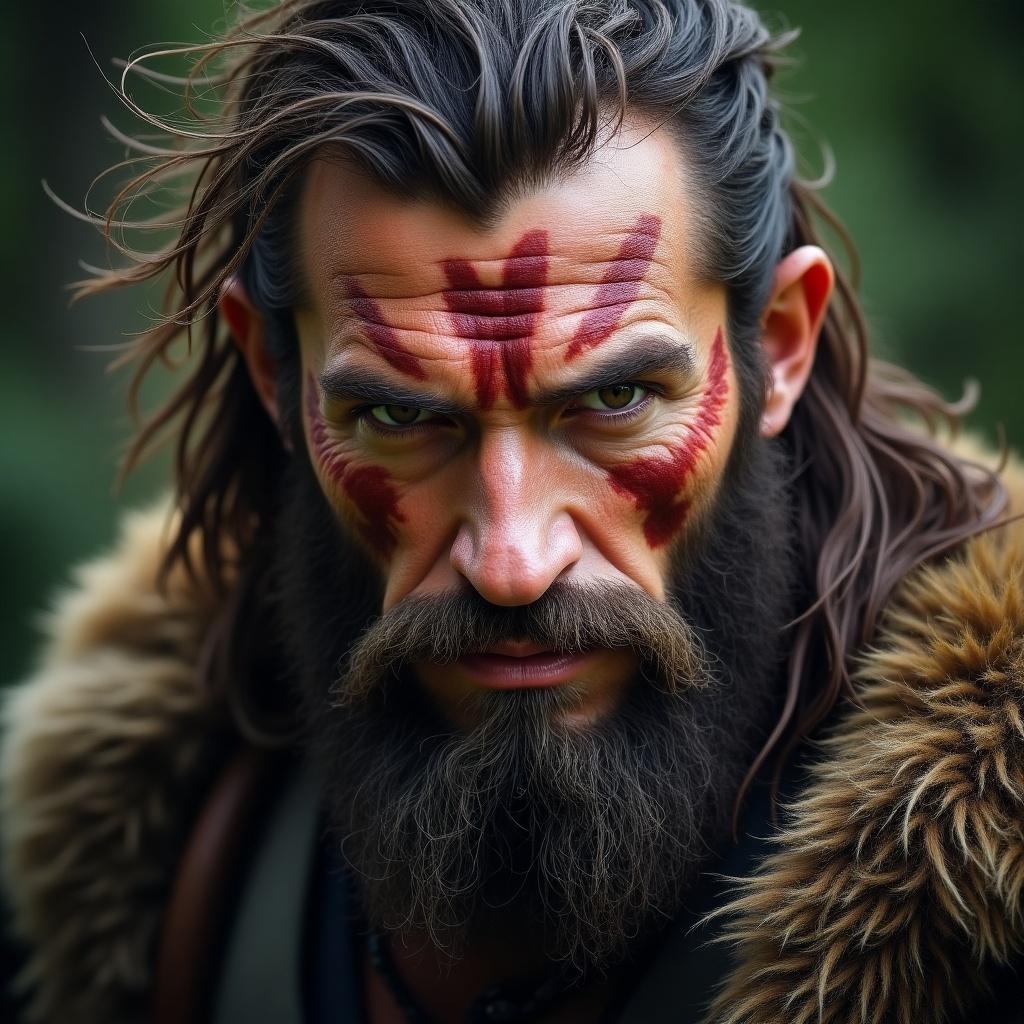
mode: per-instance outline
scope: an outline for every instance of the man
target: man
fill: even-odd
[[[165,319],[138,342],[139,378],[187,332],[192,344],[180,389],[142,430],[133,460],[169,428],[177,438],[175,506],[131,519],[118,552],[88,568],[55,617],[50,658],[10,704],[4,774],[7,875],[21,933],[32,949],[27,975],[35,1019],[120,1020],[940,1021],[1007,1020],[1020,1009],[1008,975],[1024,940],[1023,527],[1008,518],[1022,484],[951,451],[905,421],[956,415],[908,374],[869,363],[857,301],[814,235],[818,200],[800,183],[766,83],[780,47],[750,10],[719,0],[293,2],[246,19],[226,40],[195,48],[194,82],[220,91],[219,119],[170,124],[134,109],[171,138],[140,147],[148,165],[116,201],[111,220],[132,227],[127,204],[184,171],[194,176],[172,246],[150,253],[125,245],[132,266],[83,287],[86,292],[175,272]],[[770,808],[780,789],[788,809],[773,840]]]

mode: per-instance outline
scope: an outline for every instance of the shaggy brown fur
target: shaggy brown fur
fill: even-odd
[[[708,1018],[716,1024],[861,1024],[960,1021],[983,989],[987,971],[1024,947],[1024,524],[1018,523],[970,541],[958,556],[941,566],[918,570],[893,597],[883,633],[861,661],[857,677],[860,706],[845,711],[824,743],[804,794],[792,807],[774,852],[751,878],[739,882],[738,896],[715,916],[730,917],[726,938],[734,944],[737,964]],[[1015,469],[1014,507],[1022,508],[1019,469]]]
[[[6,706],[0,818],[4,832],[4,873],[15,914],[15,929],[34,949],[22,982],[34,989],[31,1020],[124,1023],[148,1019],[157,942],[163,909],[187,829],[223,747],[224,724],[197,683],[196,662],[213,598],[172,577],[166,598],[156,593],[155,582],[167,524],[166,509],[129,516],[115,554],[79,569],[76,589],[64,595],[45,625],[50,639],[34,679],[14,692]]]
[[[773,853],[724,909],[737,963],[708,1021],[723,1024],[939,1022],[968,1009],[990,967],[1024,946],[1024,524],[1017,523],[974,541],[943,565],[917,572],[894,597],[883,635],[860,662],[860,706],[842,713]],[[51,646],[36,676],[10,699],[2,773],[5,868],[19,931],[34,949],[27,980],[36,988],[32,1019],[129,1024],[146,1020],[161,913],[196,799],[204,791],[223,742],[222,721],[197,684],[196,661],[213,598],[174,579],[166,600],[153,589],[164,516],[155,511],[130,519],[117,553],[82,570],[79,591],[66,597],[50,621]]]

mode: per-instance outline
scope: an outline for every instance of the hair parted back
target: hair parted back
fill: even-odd
[[[804,243],[820,244],[819,219],[846,237],[809,184],[797,178],[793,150],[768,82],[794,32],[773,37],[754,11],[726,0],[287,0],[264,11],[243,11],[234,28],[216,42],[149,52],[127,64],[118,93],[132,112],[166,138],[163,145],[113,132],[138,155],[110,170],[137,169],[103,217],[90,217],[129,262],[79,285],[83,295],[168,275],[163,319],[134,342],[121,361],[134,360],[133,405],[145,374],[184,338],[190,351],[177,392],[142,424],[126,459],[129,469],[166,434],[173,435],[179,518],[166,566],[181,562],[234,596],[259,574],[260,540],[273,518],[275,483],[288,456],[216,311],[219,289],[228,276],[241,274],[251,299],[275,322],[286,325],[293,300],[292,201],[304,166],[327,149],[343,153],[396,192],[444,200],[487,222],[519,191],[584,161],[628,107],[674,129],[695,179],[702,234],[697,247],[702,273],[727,285],[730,335],[743,393],[743,416],[757,417],[765,389],[758,342],[759,321],[781,256]],[[906,572],[998,520],[1006,495],[995,475],[956,458],[931,437],[940,421],[955,429],[962,413],[904,371],[869,360],[866,326],[851,285],[841,273],[825,321],[811,380],[783,436],[798,471],[793,483],[806,607],[791,628],[787,699],[780,719],[747,782],[774,750],[783,754],[815,728],[850,687],[850,655],[874,636],[886,598]],[[126,93],[131,73],[182,88],[186,115],[173,123],[143,110]],[[174,217],[145,222],[129,219],[131,202],[185,183],[185,199]],[[172,227],[178,237],[166,248],[139,251],[128,240]],[[192,58],[191,74],[178,80],[151,68],[154,59]],[[273,332],[281,364],[296,358],[284,329]],[[246,624],[221,631],[237,647]],[[931,431],[905,425],[908,415]]]

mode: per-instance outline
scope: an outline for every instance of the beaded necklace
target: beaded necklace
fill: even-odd
[[[546,973],[538,983],[530,987],[499,985],[488,986],[474,1001],[467,1012],[465,1024],[517,1024],[535,1019],[541,1013],[551,1008],[561,999],[580,988],[585,979],[579,974],[560,970]],[[374,928],[368,934],[368,949],[372,965],[396,1002],[408,1024],[434,1024],[433,1019],[422,1009],[398,970],[393,958],[387,936]]]

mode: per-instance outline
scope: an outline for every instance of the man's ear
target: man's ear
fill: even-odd
[[[784,257],[776,268],[772,294],[762,317],[762,340],[771,380],[771,387],[763,410],[760,432],[763,437],[775,437],[786,427],[796,403],[808,382],[813,365],[819,334],[834,284],[834,270],[826,253],[820,247],[808,245],[799,248]]]
[[[280,428],[277,394],[277,365],[267,351],[265,321],[263,315],[253,304],[240,281],[235,277],[229,277],[221,287],[218,303],[218,311],[226,324],[246,364],[254,386],[262,404],[273,421]]]

